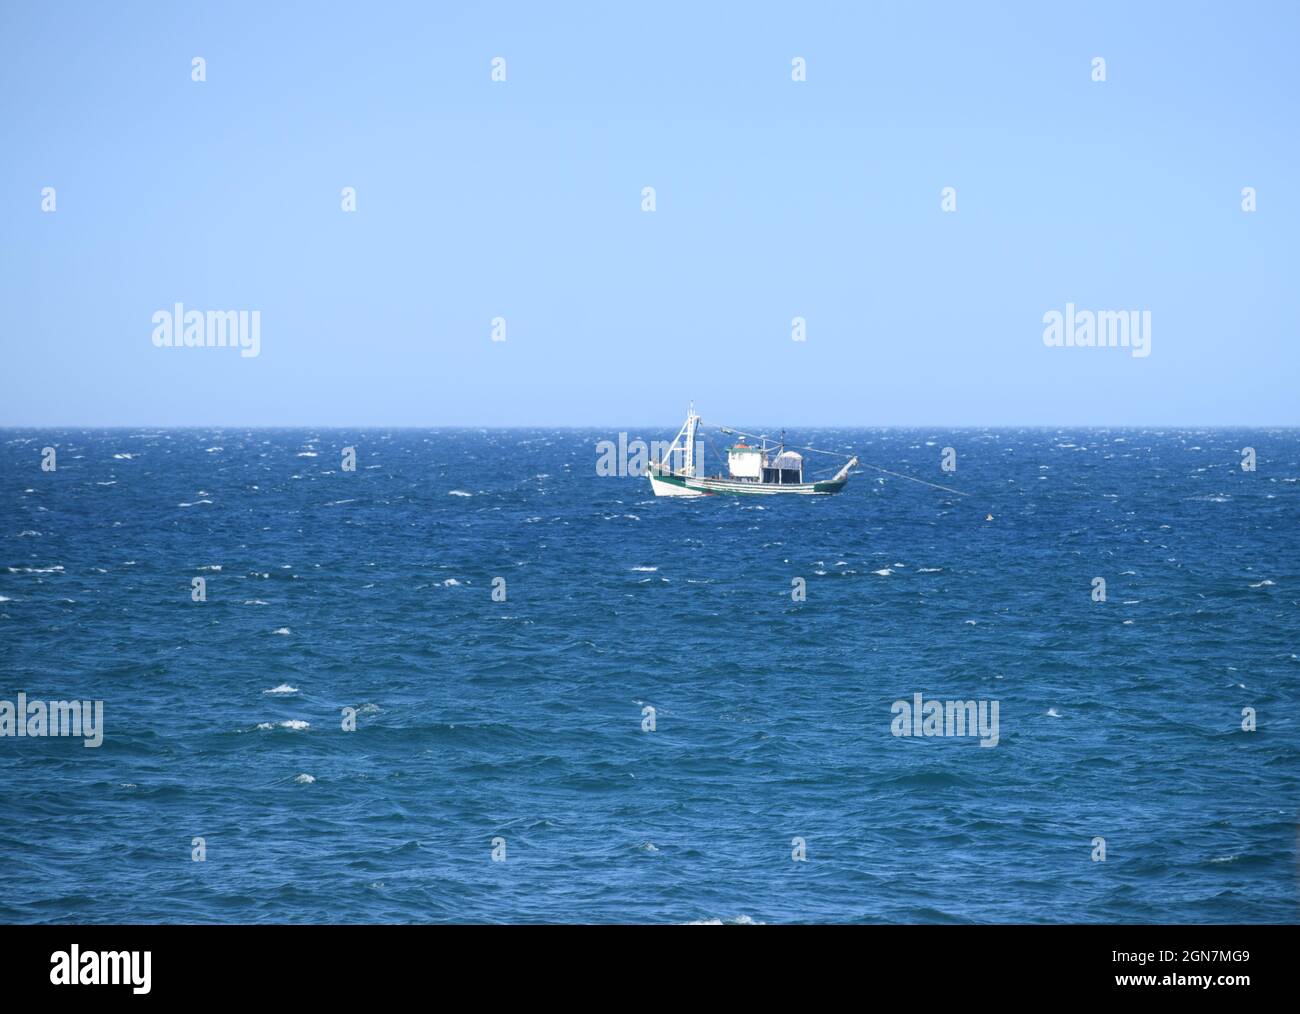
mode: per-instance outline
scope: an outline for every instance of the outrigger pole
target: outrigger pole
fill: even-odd
[[[852,467],[856,464],[893,476],[925,485],[964,497],[970,495],[952,488],[889,470],[882,467],[862,462],[854,455],[847,455],[840,452],[833,452],[805,445],[790,445],[802,450],[838,457],[850,459],[832,481],[839,481],[845,478]],[[762,435],[756,435],[726,427],[719,427],[721,432],[754,439],[767,439]]]

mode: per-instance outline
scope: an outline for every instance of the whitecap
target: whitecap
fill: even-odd
[[[277,635],[281,635],[286,636],[291,634],[291,630],[286,627],[282,627],[272,631],[272,634]]]
[[[1274,581],[1266,579],[1249,586],[1252,588],[1256,588],[1274,586]]]
[[[656,566],[635,566],[630,569],[634,572],[647,572],[645,573],[657,572],[659,568]]]
[[[287,684],[282,684],[274,688],[262,692],[265,694],[271,694],[280,695],[295,694],[299,692],[298,688],[293,687]]]
[[[448,495],[462,497],[471,497],[473,494],[469,492],[457,489],[449,491]]]
[[[1049,717],[1059,718],[1061,717],[1056,708],[1052,707],[1046,712],[1046,716]]]
[[[889,568],[885,568],[877,570],[871,572],[874,574],[880,576],[890,576],[893,574],[893,570]]]
[[[293,779],[296,784],[310,784],[315,783],[316,780],[314,776],[306,773],[301,773]]]

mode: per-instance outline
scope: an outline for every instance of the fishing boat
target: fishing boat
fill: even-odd
[[[726,427],[719,427],[720,432],[737,440],[726,448],[727,474],[707,475],[699,432],[702,420],[691,404],[685,423],[661,458],[648,464],[647,473],[655,496],[695,497],[722,494],[745,495],[827,495],[839,493],[846,485],[849,473],[858,462],[857,456],[833,455],[849,459],[831,478],[805,481],[803,454],[794,449],[787,449],[783,436],[770,444],[767,435],[757,436]],[[832,454],[810,447],[803,447],[805,453]]]

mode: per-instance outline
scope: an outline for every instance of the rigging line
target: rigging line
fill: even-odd
[[[884,473],[890,475],[929,486],[961,496],[968,496],[969,494],[938,484],[896,472],[863,462],[858,462],[862,467],[871,468]]]

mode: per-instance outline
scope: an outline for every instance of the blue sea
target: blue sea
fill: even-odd
[[[1300,766],[1300,432],[1292,430],[792,430],[787,437],[965,492],[965,497],[861,467],[836,497],[654,499],[644,478],[597,475],[598,441],[618,439],[614,430],[0,430],[0,699],[103,701],[103,745],[66,737],[0,737],[0,922],[1296,922]],[[999,737],[896,735],[896,702],[996,702]],[[669,439],[672,421],[628,438]],[[956,471],[940,470],[943,448],[956,450]],[[356,448],[356,471],[342,469],[343,448]],[[1244,447],[1256,449],[1257,470],[1242,470]],[[55,448],[55,470],[42,471],[43,447]]]

